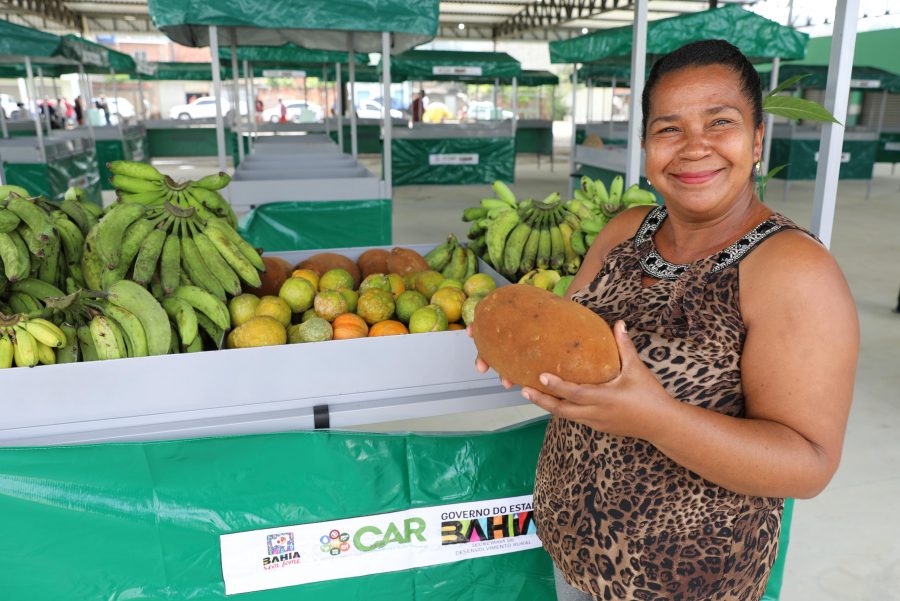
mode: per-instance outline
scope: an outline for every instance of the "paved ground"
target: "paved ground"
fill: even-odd
[[[841,468],[826,491],[815,499],[797,502],[782,597],[786,601],[900,601],[900,513],[897,509],[900,496],[900,315],[894,313],[900,281],[900,175],[893,177],[888,166],[878,166],[871,199],[865,200],[865,182],[845,182],[840,185],[832,249],[845,272],[857,302],[862,326],[862,346],[855,397]],[[463,237],[467,228],[459,219],[462,210],[490,193],[487,186],[424,186],[398,188],[395,193],[396,225],[393,239],[398,243],[423,243],[440,241],[451,231]],[[430,420],[418,420],[381,424],[366,429],[395,430],[473,430],[499,427],[538,415],[538,409],[524,407]],[[545,160],[540,170],[532,157],[518,161],[516,193],[541,198],[553,191],[565,192],[567,164],[559,158],[552,173]],[[785,199],[780,181],[775,180],[768,193],[771,206],[805,226],[810,223],[814,182],[793,183]],[[183,178],[214,171],[214,161],[197,161],[188,166],[176,161],[158,165],[164,171]],[[365,157],[364,162],[377,173],[378,161]]]

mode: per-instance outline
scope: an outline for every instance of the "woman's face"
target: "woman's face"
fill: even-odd
[[[760,157],[763,129],[754,127],[752,106],[744,96],[739,75],[721,64],[698,67],[689,67],[664,75],[652,92],[644,144],[647,177],[662,195],[670,207],[696,219],[713,218],[726,212],[737,199],[752,193],[751,170]]]

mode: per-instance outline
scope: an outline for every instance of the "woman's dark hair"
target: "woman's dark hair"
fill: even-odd
[[[729,68],[737,74],[741,81],[741,88],[746,98],[753,108],[754,127],[758,127],[762,122],[762,95],[759,74],[744,54],[735,46],[724,40],[712,39],[687,44],[662,57],[654,63],[643,91],[642,100],[642,138],[646,137],[646,129],[651,95],[654,89],[664,75],[689,67],[713,65],[722,65]]]

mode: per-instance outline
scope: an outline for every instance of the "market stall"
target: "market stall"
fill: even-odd
[[[517,82],[519,88],[535,88],[538,92],[537,105],[538,109],[535,116],[521,117],[517,115],[516,138],[516,153],[535,154],[540,165],[541,156],[549,156],[552,169],[553,161],[553,134],[552,101],[555,87],[559,82],[558,77],[547,71],[523,70]],[[551,118],[545,118],[544,106],[544,87],[550,87],[551,110],[546,114]],[[511,80],[503,82],[511,86]]]
[[[357,117],[357,134],[358,154],[381,154],[383,150],[383,141],[381,135],[381,128],[382,120],[369,117]],[[352,129],[349,121],[345,121],[339,126],[336,116],[332,116],[328,119],[331,126],[329,134],[332,139],[342,145],[342,151],[346,153],[352,153]],[[355,69],[355,81],[361,83],[377,83],[381,81],[379,72],[376,65],[357,65]],[[326,81],[331,82],[336,81],[337,69],[330,65],[326,70],[324,76]],[[407,126],[407,120],[394,116],[391,121],[394,128]]]
[[[521,63],[505,53],[424,50],[414,50],[394,57],[391,64],[391,78],[397,81],[445,81],[494,84],[496,91],[504,80],[513,84],[513,119],[502,119],[496,101],[492,104],[494,113],[491,120],[459,123],[452,116],[449,123],[414,123],[412,128],[397,131],[392,146],[394,181],[396,185],[437,184],[486,184],[498,179],[509,182],[514,181],[515,175],[517,92],[518,79],[521,75]]]
[[[50,198],[61,199],[66,189],[72,185],[83,186],[89,198],[96,203],[101,203],[98,165],[93,139],[88,131],[50,137],[49,112],[40,112],[37,100],[39,96],[49,97],[43,85],[44,74],[53,78],[63,72],[77,71],[85,66],[102,68],[109,64],[104,54],[98,53],[82,56],[72,56],[72,48],[76,46],[65,38],[15,25],[7,21],[0,21],[0,63],[7,67],[24,64],[29,96],[28,108],[31,113],[33,128],[29,134],[11,138],[5,118],[0,119],[3,132],[0,151],[4,184],[20,185],[33,192],[42,194]],[[35,70],[41,82],[40,91],[35,82]]]

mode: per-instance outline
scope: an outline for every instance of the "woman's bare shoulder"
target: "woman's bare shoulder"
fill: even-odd
[[[602,256],[606,255],[609,251],[635,235],[637,231],[647,214],[655,207],[649,206],[637,206],[626,210],[612,218],[601,231],[594,244],[599,246]]]

